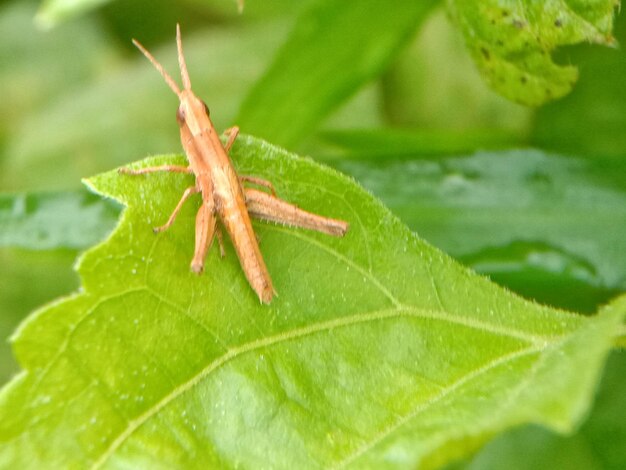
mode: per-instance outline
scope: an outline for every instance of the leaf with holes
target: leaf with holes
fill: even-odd
[[[186,175],[164,174],[132,177],[110,172],[86,181],[95,190],[127,205],[119,225],[107,241],[85,253],[78,265],[83,290],[35,312],[13,336],[13,347],[23,370],[0,394],[0,466],[16,468],[127,467],[169,468],[224,467],[270,468],[435,466],[469,451],[503,429],[530,421],[568,432],[587,410],[615,329],[626,311],[624,298],[594,317],[586,318],[532,304],[475,275],[418,238],[351,179],[251,137],[241,137],[232,152],[240,173],[272,179],[280,196],[317,213],[349,220],[352,230],[342,239],[275,225],[254,223],[278,294],[269,307],[261,305],[244,278],[230,243],[222,260],[214,246],[202,277],[189,272],[197,200],[188,203],[171,229],[155,236],[150,228],[163,222],[192,178]],[[146,159],[138,166],[183,162],[181,155]]]
[[[573,2],[565,0],[551,0],[539,2],[503,2],[499,0],[448,0],[448,5],[452,16],[462,32],[475,62],[490,86],[499,93],[512,100],[527,105],[536,106],[565,95],[571,90],[578,76],[577,67],[570,65],[559,65],[552,60],[551,54],[557,47],[586,42],[608,45],[616,43],[611,33],[615,8],[620,4],[618,0],[580,0]]]

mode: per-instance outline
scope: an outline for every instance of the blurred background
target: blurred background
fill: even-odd
[[[559,48],[555,61],[578,66],[581,76],[569,96],[534,109],[507,101],[488,87],[469,55],[460,32],[449,19],[442,2],[397,0],[392,7],[381,1],[280,0],[247,2],[241,15],[234,0],[124,0],[54,1],[0,1],[0,222],[0,384],[17,372],[7,339],[26,315],[56,297],[74,292],[80,285],[72,267],[79,252],[103,239],[114,226],[121,207],[110,201],[102,201],[83,190],[80,179],[154,154],[181,152],[175,114],[178,101],[146,59],[130,44],[133,37],[142,42],[176,79],[175,24],[180,21],[193,90],[207,102],[218,130],[238,123],[242,130],[332,166],[356,178],[421,237],[482,274],[530,299],[588,315],[626,288],[626,88],[626,54],[623,49],[586,44]],[[559,468],[626,468],[626,426],[618,421],[624,406],[626,363],[623,354],[613,353],[593,414],[577,435],[563,439],[540,429],[522,428],[497,439],[463,467],[500,468],[507,458],[510,468],[536,468],[560,462]],[[626,43],[626,21],[623,14],[616,19],[615,36],[620,43]],[[535,456],[516,454],[530,445],[542,450]]]

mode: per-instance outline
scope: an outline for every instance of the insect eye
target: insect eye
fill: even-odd
[[[185,112],[182,106],[179,106],[176,113],[176,118],[178,122],[182,124],[185,120]]]
[[[202,102],[205,111],[207,116],[211,115],[210,114],[209,108],[208,107],[206,103],[204,102]]]

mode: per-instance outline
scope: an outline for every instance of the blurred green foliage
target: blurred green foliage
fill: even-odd
[[[194,89],[209,103],[215,124],[221,129],[236,123],[249,125],[247,131],[326,161],[357,178],[425,239],[502,284],[540,302],[587,313],[626,288],[626,251],[622,237],[626,226],[626,90],[623,85],[626,60],[625,49],[584,44],[558,48],[555,63],[578,66],[580,78],[569,95],[535,110],[514,104],[491,91],[475,68],[459,31],[447,19],[438,2],[398,2],[395,12],[386,2],[248,1],[243,15],[238,15],[234,0],[87,1],[100,9],[71,9],[80,2],[12,0],[0,4],[0,190],[24,193],[57,190],[50,199],[65,197],[80,186],[80,178],[153,154],[181,151],[174,116],[176,100],[144,58],[131,47],[131,36],[145,43],[171,72],[175,70],[174,23],[180,20]],[[578,468],[581,462],[593,462],[585,468],[626,468],[624,437],[626,427],[605,410],[623,408],[624,373],[624,354],[613,354],[595,413],[577,436],[565,438],[524,430],[502,437],[469,464],[475,468],[495,468],[514,461],[518,468],[549,467],[549,460],[537,464],[514,450],[521,441],[567,461],[562,468]],[[118,209],[103,207],[101,223],[79,244],[20,245],[0,236],[0,337],[7,338],[21,319],[36,306],[77,288],[77,279],[71,268],[76,254],[111,229]],[[48,216],[20,209],[24,195],[6,197],[0,210],[3,231],[12,213],[24,218],[26,227],[57,234],[78,218],[63,205],[43,204]],[[5,340],[0,347],[0,382],[18,371]],[[617,16],[615,38],[626,43],[626,16]],[[587,459],[568,451],[584,440]],[[324,16],[332,13],[334,29],[326,30]],[[606,451],[607,428],[616,445]]]

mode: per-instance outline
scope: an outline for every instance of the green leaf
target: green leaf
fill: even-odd
[[[187,269],[193,248],[193,222],[198,201],[185,207],[171,230],[155,236],[149,228],[163,222],[192,178],[179,175],[122,176],[113,171],[88,180],[91,187],[128,205],[117,229],[105,243],[86,252],[79,264],[83,291],[43,308],[24,323],[13,338],[16,356],[25,370],[0,393],[0,463],[12,467],[252,467],[295,468],[324,467],[379,468],[433,466],[464,454],[501,430],[529,421],[544,424],[561,432],[570,431],[586,412],[615,330],[626,314],[626,298],[620,299],[591,319],[532,304],[474,275],[415,236],[370,195],[342,175],[250,137],[241,137],[232,152],[240,173],[271,178],[279,195],[311,211],[351,221],[351,231],[342,239],[266,224],[254,224],[278,294],[270,306],[261,305],[245,280],[230,244],[224,260],[215,248],[209,253],[205,275],[197,277]],[[138,164],[182,163],[182,157],[154,157]]]
[[[506,433],[496,438],[468,462],[452,466],[446,470],[460,469],[477,470],[504,468],[514,468],[518,470],[551,470],[557,468],[575,470],[618,470],[626,468],[626,448],[618,443],[626,442],[626,426],[624,426],[623,411],[626,406],[626,355],[616,350],[609,356],[603,378],[596,396],[596,403],[591,415],[576,433],[570,436],[557,435],[538,426],[525,426]]]
[[[299,18],[295,27],[279,52],[273,63],[246,98],[239,113],[238,124],[246,131],[283,145],[296,143],[315,129],[319,122],[363,85],[381,73],[394,57],[403,45],[407,43],[426,15],[434,1],[397,0],[391,8],[386,0],[319,0]]]
[[[101,198],[83,191],[72,192],[16,194],[0,194],[0,246],[18,247],[36,250],[46,250],[60,248],[86,248],[102,240],[113,229],[119,209],[112,203],[102,203]]]
[[[502,2],[498,0],[448,0],[449,10],[462,32],[474,61],[491,87],[504,96],[514,101],[531,106],[536,106],[565,95],[571,90],[578,76],[576,66],[555,64],[550,55],[556,47],[584,42],[613,45],[615,41],[611,34],[614,11],[619,2],[615,0],[551,0],[539,2]]]
[[[33,251],[21,249],[0,248],[0,311],[0,384],[4,384],[10,377],[18,372],[19,368],[13,356],[8,339],[21,321],[37,307],[61,295],[65,295],[77,288],[79,284],[77,275],[72,269],[77,255],[76,251],[67,249],[48,251]]]
[[[511,150],[496,152],[477,152],[470,155],[426,158],[421,156],[392,160],[337,161],[337,168],[353,176],[377,196],[413,230],[451,255],[510,288],[542,302],[581,312],[594,312],[598,305],[626,289],[626,241],[622,235],[626,227],[626,161],[613,159],[584,159],[546,153],[539,150]],[[405,139],[399,139],[389,147],[401,147]]]
[[[538,109],[531,138],[532,143],[543,148],[576,155],[584,155],[595,159],[600,156],[611,156],[620,158],[626,156],[626,89],[623,85],[626,74],[626,51],[624,47],[602,50],[587,45],[568,52],[568,58],[581,66],[580,80],[572,93],[563,99]],[[616,39],[623,45],[626,41],[626,15],[622,13],[616,18]]]

